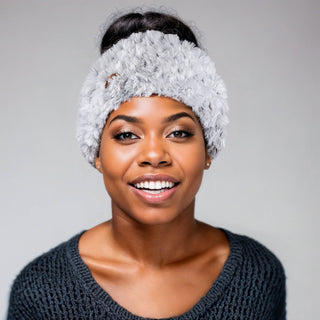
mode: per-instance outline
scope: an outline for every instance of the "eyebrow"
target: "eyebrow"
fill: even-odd
[[[163,122],[166,123],[172,122],[184,117],[187,117],[191,119],[195,122],[195,119],[189,114],[185,112],[179,112],[181,113],[174,114],[166,118]]]
[[[194,118],[189,114],[185,112],[179,112],[181,113],[174,114],[168,117],[163,120],[163,123],[169,123],[177,120],[184,117],[187,117],[191,119],[195,122],[196,122]],[[117,120],[123,120],[132,123],[142,123],[142,122],[139,118],[131,116],[123,115],[118,115],[112,119],[109,124],[110,127],[111,123]]]
[[[109,124],[110,127],[111,123],[115,121],[116,120],[124,120],[128,122],[135,123],[141,123],[141,120],[135,117],[124,115],[118,115],[112,119]]]

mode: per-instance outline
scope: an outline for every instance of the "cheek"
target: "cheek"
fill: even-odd
[[[201,182],[205,165],[206,156],[205,155],[205,148],[204,143],[201,142],[190,145],[189,148],[184,148],[180,150],[181,151],[176,153],[176,158],[179,162],[180,166],[184,172],[186,178],[189,179],[198,185]]]
[[[185,167],[189,170],[186,172],[187,178],[191,180],[192,185],[197,189],[199,188],[202,180],[204,169],[204,165],[203,156],[199,155],[199,156],[195,155],[191,156],[187,159],[184,161],[189,165]]]
[[[108,190],[112,188],[113,184],[117,183],[117,181],[123,181],[127,172],[132,164],[134,159],[135,155],[133,148],[124,147],[117,145],[111,141],[107,141],[109,142],[101,145],[100,152],[100,158],[101,162],[104,181],[107,189]]]
[[[101,145],[100,152],[100,158],[102,167],[102,171],[104,180],[106,187],[111,183],[118,179],[119,175],[121,175],[122,168],[124,164],[122,163],[124,158],[121,156],[121,152],[119,152],[119,147],[118,149],[114,148],[112,143],[104,143]]]

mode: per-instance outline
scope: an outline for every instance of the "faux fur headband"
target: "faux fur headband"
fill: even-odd
[[[225,127],[228,122],[227,113],[228,109],[226,88],[221,78],[216,72],[214,63],[204,51],[188,41],[181,41],[176,34],[165,34],[158,31],[150,30],[142,33],[133,33],[126,39],[122,39],[104,53],[96,62],[91,69],[82,87],[77,126],[77,138],[83,155],[91,165],[95,166],[95,160],[99,153],[101,135],[109,114],[130,98],[142,96],[148,97],[154,94],[161,96],[170,97],[191,107],[194,113],[199,119],[203,129],[209,155],[213,159],[223,147],[225,142]]]

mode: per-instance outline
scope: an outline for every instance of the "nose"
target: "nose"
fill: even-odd
[[[156,168],[166,166],[171,164],[171,158],[169,149],[165,140],[159,137],[151,136],[153,137],[145,138],[141,145],[140,152],[138,158],[138,162],[139,166],[151,166]]]

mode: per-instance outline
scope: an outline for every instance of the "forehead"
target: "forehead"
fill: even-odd
[[[161,118],[165,118],[174,114],[183,112],[189,115],[198,122],[196,115],[193,112],[191,108],[187,106],[183,103],[178,101],[171,98],[160,96],[155,95],[150,97],[134,97],[120,105],[117,110],[112,111],[108,118],[106,124],[110,123],[116,116],[121,115],[127,115],[143,119],[154,122]]]

